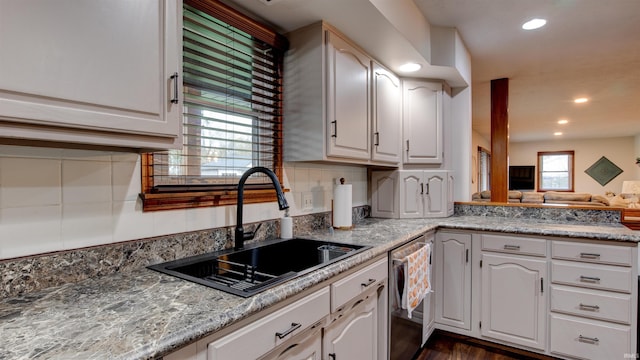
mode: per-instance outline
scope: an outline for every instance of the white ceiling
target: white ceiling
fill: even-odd
[[[393,69],[396,62],[425,53],[408,41],[373,5],[392,1],[394,5],[410,11],[412,6],[433,26],[456,27],[470,53],[472,61],[473,128],[489,140],[490,128],[490,83],[492,79],[509,78],[509,128],[511,141],[533,141],[554,139],[553,132],[562,130],[564,139],[631,136],[640,134],[640,0],[413,0],[352,0],[273,0],[269,6],[261,0],[225,0],[253,13],[282,31],[287,32],[322,19],[334,25],[384,64]],[[528,32],[520,29],[521,24],[534,17],[544,17],[548,22],[544,28]],[[592,100],[587,104],[575,105],[571,99],[584,95]],[[418,76],[434,77],[427,66]],[[569,119],[569,124],[560,126],[555,123],[561,118]],[[406,20],[419,28],[415,18]]]

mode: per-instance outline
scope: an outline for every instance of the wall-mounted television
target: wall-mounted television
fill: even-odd
[[[509,166],[509,190],[529,190],[527,191],[535,190],[535,166]]]

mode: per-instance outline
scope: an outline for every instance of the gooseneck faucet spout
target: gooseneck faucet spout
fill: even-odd
[[[244,185],[249,176],[257,172],[265,173],[271,180],[276,191],[278,204],[280,210],[284,210],[290,207],[289,206],[286,200],[280,184],[274,172],[264,167],[253,167],[246,171],[241,177],[238,184],[237,195],[237,217],[236,215],[237,224],[235,230],[235,240],[234,249],[239,250],[243,248],[244,240],[249,240],[254,238],[256,230],[245,234],[243,227],[243,199]]]

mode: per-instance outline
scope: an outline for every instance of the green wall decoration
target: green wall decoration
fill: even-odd
[[[605,157],[603,156],[587,169],[584,171],[601,185],[604,186],[624,171]]]

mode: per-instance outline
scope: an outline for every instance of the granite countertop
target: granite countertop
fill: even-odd
[[[41,358],[54,359],[141,359],[156,358],[203,337],[324,281],[348,269],[378,256],[422,233],[439,227],[480,231],[493,231],[535,235],[547,235],[635,242],[640,241],[640,234],[617,224],[589,225],[564,224],[557,222],[522,220],[477,216],[458,216],[442,219],[414,219],[410,220],[366,219],[352,230],[304,234],[305,237],[373,246],[368,250],[304,276],[299,277],[250,298],[242,298],[143,268],[125,274],[121,273],[68,284],[18,297],[0,300],[0,331],[1,335],[0,360]]]

